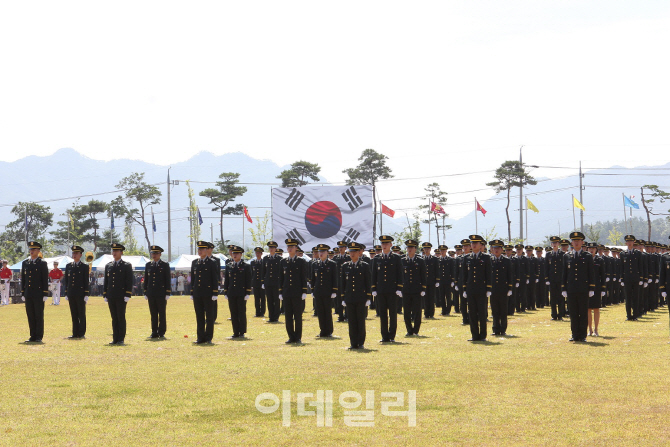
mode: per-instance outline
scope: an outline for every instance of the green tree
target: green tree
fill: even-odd
[[[311,163],[300,160],[301,161],[294,162],[289,169],[282,171],[276,178],[281,179],[282,183],[282,187],[299,187],[307,185],[310,178],[314,183],[320,181],[319,174],[321,167],[316,163]]]
[[[600,242],[600,238],[601,230],[600,228],[596,227],[595,228],[593,224],[589,224],[588,227],[586,234],[587,239],[591,242],[595,242],[598,243]]]
[[[119,242],[121,239],[121,235],[116,231],[109,228],[104,230],[103,230],[101,238],[98,241],[95,253],[104,254],[111,254],[111,246],[112,242]]]
[[[342,172],[348,175],[347,185],[371,185],[373,190],[373,240],[376,240],[377,203],[376,196],[376,185],[379,180],[388,179],[393,177],[391,169],[386,165],[388,157],[372,149],[365,149],[358,159],[359,163],[357,167],[345,169]]]
[[[613,228],[609,230],[608,241],[610,246],[611,245],[622,245],[623,238],[623,233],[618,230],[619,229]]]
[[[18,242],[21,241],[25,242],[27,247],[27,242],[33,240],[41,241],[46,235],[46,231],[53,223],[53,214],[50,210],[50,207],[41,205],[34,202],[20,202],[12,208],[11,213],[16,216],[16,219],[8,223],[5,231],[0,237],[3,240]],[[28,225],[26,231],[26,220]]]
[[[243,212],[243,205],[237,203],[234,207],[228,205],[247,192],[246,186],[239,186],[239,173],[225,172],[218,176],[221,180],[216,182],[216,188],[208,188],[198,194],[209,199],[209,204],[214,205],[211,211],[219,211],[220,225],[220,242],[225,246],[223,226],[223,215],[241,215]]]
[[[125,216],[127,223],[133,222],[139,225],[143,229],[146,242],[147,251],[151,245],[147,221],[147,214],[151,206],[159,204],[161,199],[162,194],[158,187],[149,184],[144,181],[144,173],[133,173],[123,179],[115,186],[119,189],[125,190],[125,197],[119,196],[115,201],[115,205],[120,212]]]
[[[107,211],[109,205],[104,202],[96,200],[91,200],[86,204],[80,205],[76,202],[61,215],[65,217],[64,220],[57,222],[58,228],[50,233],[54,236],[54,242],[61,244],[69,242],[78,244],[89,243],[93,245],[93,251],[97,252],[97,245],[101,237],[99,233],[100,226],[98,220],[98,215]]]
[[[256,220],[255,226],[248,229],[249,233],[250,233],[253,247],[251,247],[247,250],[246,254],[248,258],[253,257],[253,248],[259,246],[265,249],[266,244],[270,240],[271,236],[271,232],[268,227],[269,222],[270,214],[267,210],[263,217]]]
[[[502,163],[500,167],[496,169],[494,176],[495,181],[485,184],[492,187],[498,193],[506,190],[507,201],[506,210],[506,214],[508,230],[508,241],[512,241],[511,232],[511,221],[509,216],[510,196],[511,189],[514,187],[522,187],[528,185],[536,185],[537,181],[528,173],[523,165],[519,161],[513,160],[509,160]]]
[[[396,245],[402,246],[406,240],[411,239],[416,240],[418,243],[420,240],[422,235],[420,215],[417,211],[413,216],[413,221],[410,221],[409,217],[407,217],[407,221],[408,225],[403,230],[403,231],[392,234]]]
[[[431,202],[445,207],[447,200],[447,193],[442,191],[438,183],[434,182],[423,189],[426,191],[426,195],[422,197],[422,200],[427,203],[419,206],[419,209],[423,210],[427,213],[427,218],[421,222],[430,225],[431,217],[434,221],[437,238],[437,244],[440,245],[440,229],[441,227],[437,219],[438,213],[431,212]],[[445,214],[441,214],[443,221],[448,215],[445,210]],[[452,227],[447,225],[447,229]]]
[[[646,213],[647,219],[647,239],[651,241],[652,225],[651,215],[667,215],[667,213],[658,213],[653,211],[653,205],[657,198],[662,203],[670,199],[670,193],[663,191],[656,185],[645,185],[641,187],[641,195],[642,203]],[[649,190],[649,197],[645,197],[645,189]]]
[[[127,222],[124,228],[123,235],[124,233],[124,240],[123,244],[125,248],[124,253],[125,255],[134,256],[141,255],[149,258],[148,249],[138,246],[138,242],[134,234],[133,226],[133,222]]]
[[[190,244],[192,248],[200,238],[201,231],[201,227],[198,214],[198,208],[195,199],[195,195],[194,191],[190,185],[190,181],[187,180],[186,183],[188,190],[189,208],[189,220],[190,224],[189,233]]]

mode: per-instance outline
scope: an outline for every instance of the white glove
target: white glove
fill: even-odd
[[[641,281],[640,280],[639,285],[642,285],[643,283],[643,281]]]
[[[279,294],[278,297],[280,301],[284,299],[283,298],[282,294]]]
[[[535,282],[538,283],[539,281],[539,279],[536,279]]]
[[[305,300],[306,299],[306,295],[304,292],[301,297],[302,300]]]
[[[618,280],[620,281],[619,282],[623,285],[623,278],[622,278]]]
[[[346,307],[346,305],[345,301],[342,301],[342,306],[345,307]]]
[[[130,297],[124,297],[124,301],[127,303],[130,299]]]
[[[512,296],[512,290],[509,290],[507,293],[508,298],[510,296]]]
[[[610,279],[608,276],[606,279],[606,282],[609,282],[610,280]]]
[[[332,299],[336,298],[337,294],[336,293],[332,293],[331,296]]]
[[[263,283],[262,285],[262,289],[265,289],[265,285]]]
[[[436,282],[435,285],[435,287],[439,287],[440,283],[438,282]]]
[[[526,282],[526,284],[529,284],[529,279],[527,279]]]
[[[620,285],[623,287],[624,285],[624,283],[621,279]]]
[[[371,302],[370,300],[367,300],[365,305],[368,306],[370,306]]]
[[[661,294],[663,298],[666,298],[667,296],[667,292],[662,292]]]
[[[396,294],[397,296],[401,298],[402,298],[402,291],[398,290],[397,289]]]
[[[68,295],[64,296],[64,299],[67,301],[69,301],[68,297],[66,296]]]
[[[84,298],[84,302],[87,302],[89,298],[90,297],[86,296]]]
[[[550,285],[550,283],[551,282],[547,281],[546,280],[545,285]]]
[[[659,279],[657,279],[656,278],[655,283],[659,283]]]
[[[563,291],[562,294],[563,297],[566,298],[567,298],[567,292]]]
[[[249,295],[245,295],[244,299],[245,301],[249,299],[251,297]]]
[[[108,300],[107,298],[106,298],[104,298],[104,302],[106,302],[107,304]]]
[[[652,283],[652,279],[648,279],[648,283]]]
[[[455,291],[459,291],[459,290],[458,286],[455,286]]]
[[[607,292],[603,291],[601,293],[601,297],[604,297],[606,293]]]
[[[21,299],[24,303],[25,301],[25,297],[23,296],[21,296]]]
[[[224,294],[225,295],[222,295],[224,299],[226,299],[227,301],[228,297],[228,296]]]
[[[454,282],[451,282],[451,286],[453,287],[454,286]]]
[[[467,298],[467,292],[463,292],[463,297],[466,298]]]
[[[377,296],[377,292],[376,291],[372,291],[371,294],[373,297],[376,296]]]
[[[592,297],[596,294],[595,293],[594,291],[589,291],[589,295],[587,296]]]
[[[212,295],[212,300],[215,301],[217,301],[218,297],[218,295],[214,295],[213,297]]]
[[[491,296],[492,292],[487,292],[486,294],[487,298]]]
[[[166,302],[168,299],[169,301],[170,295],[166,295],[165,298]]]
[[[648,288],[648,283],[644,283],[643,287],[646,288]]]
[[[190,296],[190,299],[193,300],[193,296]]]
[[[148,300],[148,298],[145,294],[144,296],[145,300]]]
[[[516,288],[518,288],[520,284],[517,282],[515,285]]]
[[[425,291],[421,291],[420,296],[425,296]]]
[[[47,301],[49,297],[48,296],[44,296],[43,299],[44,303],[45,302]]]

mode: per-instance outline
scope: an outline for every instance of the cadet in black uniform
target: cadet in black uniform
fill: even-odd
[[[545,272],[546,270],[545,284],[550,288],[551,320],[562,320],[565,315],[565,300],[562,294],[563,268],[563,258],[565,254],[559,247],[561,239],[557,236],[550,236],[552,251],[547,253],[545,259]]]
[[[255,247],[254,251],[256,258],[250,261],[249,263],[252,269],[252,288],[254,297],[255,309],[255,317],[261,317],[265,316],[266,306],[265,290],[263,289],[262,268],[262,259],[263,251],[262,247]]]
[[[349,349],[364,349],[364,345],[366,336],[365,319],[367,308],[371,302],[371,287],[370,266],[366,262],[359,259],[363,247],[361,243],[351,242],[348,247],[351,260],[343,264],[340,273],[342,289],[342,305],[348,308],[347,312],[349,329],[350,345]]]
[[[432,245],[429,241],[422,244],[423,257],[426,267],[426,272],[427,276],[426,281],[426,293],[424,301],[424,316],[428,319],[434,319],[436,291],[439,286],[440,279],[439,272],[439,259],[431,254]]]
[[[285,319],[287,333],[289,338],[285,343],[302,343],[302,314],[304,310],[307,291],[307,283],[309,272],[309,266],[303,258],[297,256],[298,240],[290,238],[285,240],[289,257],[281,260],[280,281],[281,286],[279,299],[284,301]]]
[[[518,290],[519,284],[517,280],[517,276],[516,269],[517,269],[516,262],[517,262],[514,250],[514,246],[505,243],[504,247],[505,255],[510,261],[511,268],[512,274],[512,285],[513,283],[512,294],[508,298],[507,316],[513,316],[515,312],[516,306],[516,295]]]
[[[545,259],[542,257],[544,249],[539,246],[534,248],[536,253],[535,262],[535,302],[536,308],[545,308],[546,291],[545,288],[546,270]]]
[[[47,263],[40,257],[41,243],[31,240],[28,244],[30,258],[22,262],[21,273],[21,297],[25,304],[30,333],[30,338],[25,342],[34,342],[41,343],[44,331],[44,304],[48,298],[48,270]]]
[[[281,287],[280,283],[281,269],[281,256],[277,252],[278,245],[275,241],[271,241],[267,243],[269,250],[269,254],[262,259],[262,283],[261,287],[265,290],[268,312],[268,322],[271,323],[277,322],[280,314],[280,304],[279,296]]]
[[[536,310],[536,285],[538,280],[536,267],[537,265],[537,260],[534,255],[534,247],[530,245],[525,246],[527,263],[528,283],[526,291],[526,310]]]
[[[457,268],[458,272],[458,281],[456,289],[459,293],[460,309],[462,317],[462,325],[469,325],[470,321],[467,296],[464,296],[465,285],[464,280],[464,272],[465,266],[464,264],[465,258],[471,251],[471,244],[469,239],[463,239],[461,242],[463,252],[457,259],[458,264]]]
[[[582,249],[585,237],[582,232],[572,232],[570,236],[574,251],[565,255],[564,262],[563,296],[567,299],[571,314],[570,318],[572,336],[570,341],[585,342],[587,335],[588,318],[587,314],[589,299],[595,295],[595,270],[591,254]]]
[[[439,259],[439,267],[440,285],[438,288],[439,301],[442,307],[441,315],[446,316],[450,315],[452,306],[452,291],[455,284],[452,274],[453,274],[455,260],[448,255],[448,245],[439,245],[440,256]]]
[[[588,324],[589,336],[599,336],[598,329],[600,313],[599,311],[602,304],[602,299],[606,293],[606,263],[602,256],[598,255],[598,245],[595,241],[587,244],[587,249],[593,258],[595,286],[594,291],[595,291],[594,295],[589,298],[588,311],[587,309],[588,319]],[[593,326],[595,326],[595,331],[593,330]]]
[[[663,300],[662,302],[670,303],[667,299],[667,293],[670,288],[670,253],[666,253],[661,254],[659,262],[659,288],[660,294]]]
[[[319,257],[312,263],[311,282],[315,308],[319,323],[320,332],[317,338],[322,337],[332,337],[333,331],[332,305],[333,299],[337,299],[338,289],[338,268],[336,263],[328,258],[329,245],[324,244],[319,244],[315,247]]]
[[[638,303],[640,290],[643,284],[643,273],[642,256],[640,252],[634,248],[636,239],[634,235],[627,235],[623,237],[627,246],[627,250],[623,250],[620,254],[622,262],[622,268],[621,285],[624,291],[627,315],[627,320],[634,321],[639,317],[638,313]]]
[[[343,241],[337,241],[338,250],[338,254],[333,257],[333,261],[337,263],[338,269],[338,282],[342,276],[339,274],[341,268],[344,263],[349,261],[350,257],[346,253],[347,244]],[[338,316],[338,322],[342,322],[346,321],[346,311],[345,307],[341,305],[341,300],[337,299],[335,301],[335,312]],[[341,285],[338,284],[339,291],[342,293]]]
[[[89,265],[80,261],[84,249],[79,246],[75,245],[71,247],[73,262],[66,264],[63,280],[63,285],[65,293],[65,299],[68,300],[72,319],[72,335],[67,338],[71,339],[81,339],[85,338],[86,328],[86,304],[88,300],[89,290]]]
[[[121,244],[115,243],[111,245],[114,261],[108,263],[105,267],[105,271],[103,287],[103,296],[108,305],[112,319],[113,339],[110,345],[123,345],[126,333],[126,306],[132,294],[132,289],[134,281],[134,276],[131,264],[121,259],[125,247]]]
[[[403,291],[404,319],[407,330],[406,336],[418,335],[421,324],[421,299],[425,296],[426,286],[426,268],[424,260],[415,254],[419,242],[410,239],[404,242],[407,248],[407,255],[402,258],[402,262],[404,270],[403,275]]]
[[[380,317],[380,326],[382,339],[379,343],[394,342],[397,329],[397,310],[398,298],[402,297],[403,283],[403,268],[402,261],[399,255],[391,252],[393,237],[387,235],[383,235],[379,238],[381,243],[381,253],[374,258],[372,264],[372,278],[371,293],[375,297],[377,304],[377,310]]]
[[[214,324],[217,314],[220,272],[219,265],[208,257],[207,255],[210,244],[205,241],[197,241],[198,253],[199,259],[193,260],[191,268],[191,299],[193,300],[197,326],[197,338],[194,344],[211,344],[214,332]]]
[[[252,283],[252,270],[250,265],[241,259],[244,249],[238,246],[232,246],[229,252],[233,258],[224,271],[223,288],[223,293],[228,302],[231,318],[233,334],[230,338],[232,339],[244,337],[247,329],[246,305],[251,293]]]
[[[152,332],[150,338],[154,339],[158,338],[163,339],[166,331],[166,309],[167,301],[171,294],[171,280],[170,267],[168,263],[161,260],[161,255],[164,250],[159,246],[153,244],[150,248],[150,253],[152,260],[146,264],[145,269],[143,286],[145,299],[148,300],[151,319]]]
[[[529,258],[523,254],[524,247],[523,243],[515,245],[516,252],[516,266],[517,280],[520,285],[517,290],[516,311],[520,313],[524,313],[528,306],[528,292],[530,285],[531,262]]]
[[[512,295],[514,278],[511,260],[502,254],[504,243],[500,240],[494,240],[489,243],[491,250],[491,260],[492,264],[491,271],[491,277],[492,283],[490,301],[493,321],[492,324],[492,334],[495,335],[505,336],[507,327],[508,300]]]
[[[463,273],[464,295],[468,300],[468,308],[470,320],[470,326],[472,338],[467,341],[485,341],[487,336],[488,299],[491,295],[492,285],[492,267],[490,255],[485,253],[480,253],[484,243],[484,239],[478,235],[470,235],[469,239],[471,243],[472,253],[464,257]]]

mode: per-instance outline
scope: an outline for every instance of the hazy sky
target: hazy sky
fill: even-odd
[[[167,165],[204,150],[218,154],[237,151],[284,165],[301,158],[319,163],[327,180],[343,181],[343,169],[354,166],[363,148],[373,148],[387,155],[397,178],[410,178],[495,169],[503,160],[518,157],[518,146],[524,145],[524,161],[545,166],[576,166],[580,159],[586,167],[651,165],[669,162],[670,80],[670,1],[647,1],[360,1],[229,1],[3,2],[0,8],[0,146],[4,160],[11,161],[29,155],[46,155],[67,146],[95,159],[136,158]],[[392,182],[379,187],[382,199],[419,196],[427,182],[438,181],[446,191],[458,192],[482,188],[491,175]],[[566,175],[565,171],[537,169],[536,176]],[[456,218],[471,209],[454,207],[450,213]],[[413,205],[411,201],[395,201],[396,209]],[[472,195],[452,196],[460,202]]]

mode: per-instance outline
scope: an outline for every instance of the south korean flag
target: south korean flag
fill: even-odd
[[[356,185],[352,186],[309,186],[293,188],[272,188],[272,213],[273,237],[281,248],[286,248],[283,240],[290,238],[298,240],[303,249],[308,250],[319,243],[324,243],[334,247],[338,241],[343,240],[347,242],[355,241],[369,246],[373,245],[373,224],[372,187],[368,185]]]

